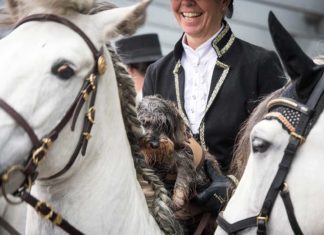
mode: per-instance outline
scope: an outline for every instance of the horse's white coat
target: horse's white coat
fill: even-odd
[[[305,143],[301,146],[296,155],[286,179],[290,192],[291,199],[293,204],[298,222],[304,234],[323,234],[324,228],[324,211],[322,199],[324,195],[324,180],[323,173],[324,159],[323,155],[324,151],[324,139],[323,135],[324,125],[324,115],[322,114],[316,124],[311,131]],[[257,137],[268,141],[272,144],[265,153],[251,153],[245,171],[237,189],[227,206],[224,212],[224,218],[231,223],[259,214],[263,202],[267,192],[278,169],[278,165],[283,157],[283,153],[289,140],[289,135],[276,120],[269,121],[263,120],[255,126],[251,134],[251,139]],[[271,214],[267,229],[267,234],[293,234],[281,197],[278,195]],[[239,234],[256,234],[256,228],[245,230]],[[217,235],[226,234],[219,226],[215,233]]]
[[[144,196],[137,181],[132,157],[121,114],[120,104],[114,68],[109,54],[105,50],[105,57],[107,61],[107,72],[100,78],[96,103],[96,122],[92,130],[93,137],[89,142],[86,157],[79,156],[77,161],[68,173],[57,179],[49,181],[37,181],[32,190],[32,194],[49,204],[74,226],[86,234],[161,234],[160,230],[154,219],[149,213]],[[0,41],[0,97],[4,99],[26,119],[39,137],[50,132],[64,114],[76,96],[81,86],[83,79],[93,66],[93,57],[88,47],[79,35],[63,25],[51,22],[29,22],[17,28],[9,35]],[[0,110],[0,145],[1,153],[0,162],[1,170],[9,165],[19,162],[26,158],[31,147],[29,138],[6,113]],[[62,169],[73,152],[80,133],[80,128],[85,110],[82,110],[74,133],[70,132],[70,124],[66,126],[39,167],[40,177],[46,177]],[[103,36],[112,35],[112,27],[120,23],[135,7],[116,10],[116,14],[105,12],[92,16],[71,16],[71,20],[77,24],[92,40],[98,48],[108,39]],[[46,221],[29,208],[27,216],[26,234],[61,234],[65,232]],[[70,66],[75,69],[75,75],[70,79],[66,81],[61,80],[51,73],[52,65],[59,60],[66,60],[71,62]],[[44,13],[43,8],[39,11]]]
[[[3,198],[5,197],[1,197],[0,200],[0,215],[3,219],[11,224],[16,230],[22,234],[24,233],[25,229],[26,214],[27,206],[26,204],[15,205],[11,205]],[[3,235],[11,235],[9,234],[8,234],[6,229],[5,229],[0,226],[0,234]]]

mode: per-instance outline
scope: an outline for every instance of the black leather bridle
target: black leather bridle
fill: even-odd
[[[68,233],[73,234],[83,234],[70,224],[50,207],[46,202],[42,202],[35,198],[28,192],[32,182],[36,179],[38,174],[37,169],[39,163],[45,156],[52,143],[58,138],[59,134],[69,121],[72,119],[71,131],[74,131],[76,121],[84,104],[88,99],[88,110],[85,115],[83,122],[83,128],[76,147],[66,166],[58,172],[50,176],[39,180],[46,180],[58,177],[68,171],[75,161],[80,152],[85,155],[88,142],[91,136],[91,129],[94,123],[95,113],[95,104],[98,81],[98,77],[104,73],[106,69],[106,62],[103,53],[103,49],[97,50],[93,43],[85,33],[77,26],[65,18],[59,16],[48,14],[34,14],[22,19],[16,26],[16,28],[27,22],[34,21],[40,21],[45,22],[49,21],[59,23],[64,25],[76,32],[86,42],[92,53],[95,62],[93,68],[85,79],[81,88],[74,101],[61,120],[51,131],[40,140],[26,120],[5,101],[0,98],[0,107],[16,121],[27,133],[33,145],[27,162],[24,166],[20,165],[15,165],[8,168],[5,172],[1,174],[0,183],[3,195],[9,203],[15,203],[7,195],[6,185],[14,174],[19,173],[24,175],[25,179],[17,190],[13,194],[29,204],[45,218],[51,221]]]
[[[272,100],[268,104],[268,109],[270,112],[263,118],[268,119],[275,119],[279,121],[288,132],[290,136],[289,142],[285,150],[284,155],[279,165],[279,168],[270,187],[266,196],[259,214],[231,224],[232,223],[227,222],[221,213],[218,215],[217,222],[220,227],[229,234],[234,234],[250,227],[257,227],[257,235],[266,235],[267,225],[272,209],[279,192],[283,200],[291,227],[295,234],[303,234],[295,215],[293,206],[288,189],[288,186],[285,180],[288,173],[297,150],[304,142],[311,129],[324,109],[324,75],[323,73],[321,77],[305,105],[294,100],[286,98],[280,98]],[[313,115],[316,111],[317,115]],[[287,110],[284,112],[281,110]],[[292,116],[295,118],[290,118]]]

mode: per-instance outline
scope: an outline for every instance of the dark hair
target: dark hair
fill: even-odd
[[[126,65],[132,68],[136,69],[144,76],[149,65],[155,62],[156,61],[152,61],[148,62],[134,63],[133,63]]]
[[[231,18],[233,14],[234,9],[233,5],[233,1],[235,0],[231,0],[230,4],[229,5],[227,10],[226,15],[227,18]]]

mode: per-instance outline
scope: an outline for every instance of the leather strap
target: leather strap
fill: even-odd
[[[291,227],[293,230],[295,235],[303,235],[303,233],[299,225],[296,217],[294,212],[294,208],[292,203],[288,189],[285,189],[281,191],[280,194],[283,200],[286,210],[287,214]]]
[[[10,235],[22,235],[19,232],[6,221],[1,217],[0,218],[0,226],[4,228]]]
[[[322,96],[324,88],[324,71],[322,75],[322,76],[316,85],[316,86],[312,92],[312,93],[309,98],[307,102],[307,105],[310,110],[314,110],[319,101],[321,96]],[[323,111],[322,109],[321,111]]]
[[[26,120],[14,109],[9,105],[2,99],[0,97],[0,108],[1,108],[6,111],[6,113],[10,115],[21,127],[25,130],[33,144],[33,146],[38,146],[40,142],[37,136]]]
[[[189,140],[188,146],[189,146],[193,153],[193,158],[194,156],[193,163],[193,164],[195,168],[197,171],[200,170],[203,165],[205,158],[203,150],[200,144],[192,137]]]
[[[21,197],[23,201],[24,201],[34,208],[40,215],[49,220],[53,223],[58,226],[66,232],[70,234],[77,235],[83,235],[83,233],[81,232],[73,226],[67,221],[63,218],[62,218],[60,214],[56,213],[51,207],[44,202],[41,202],[26,191],[22,193]]]
[[[86,34],[76,25],[65,18],[56,15],[50,14],[34,14],[24,18],[15,25],[15,29],[16,28],[23,24],[27,22],[36,21],[42,22],[46,22],[50,21],[59,23],[68,27],[74,31],[81,36],[88,46],[92,52],[94,57],[94,60],[97,61],[100,55],[100,53]]]
[[[208,223],[211,216],[211,213],[205,213],[201,219],[195,232],[194,231],[194,235],[201,235],[206,227]]]
[[[83,156],[85,155],[88,139],[84,137],[83,133],[90,133],[93,123],[91,123],[87,117],[88,116],[85,116],[81,135],[80,134],[79,140],[76,147],[67,164],[59,171],[48,177],[39,179],[40,180],[48,180],[56,178],[62,175],[68,171],[73,165],[79,153],[81,152]],[[75,107],[72,111],[74,110],[74,115],[71,128],[73,130],[77,118],[84,103],[84,98],[83,100],[82,96],[78,96],[74,103]],[[97,89],[94,90],[89,90],[90,93],[92,91],[91,98],[89,106],[91,107],[95,105],[96,91]],[[85,87],[85,91],[88,91],[91,87],[87,82],[86,83],[83,87]],[[95,81],[95,86],[97,86],[97,78]],[[71,115],[72,117],[72,112]]]
[[[247,218],[231,224],[224,219],[222,212],[221,211],[218,215],[217,220],[216,220],[218,225],[225,231],[229,234],[233,234],[243,230],[247,228],[254,227],[257,225],[257,217],[255,216]]]

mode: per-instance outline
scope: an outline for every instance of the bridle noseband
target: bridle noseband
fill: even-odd
[[[274,119],[279,121],[288,132],[290,136],[289,142],[285,150],[284,155],[279,165],[279,168],[269,189],[259,214],[231,224],[232,223],[227,222],[221,213],[218,215],[217,222],[220,227],[229,234],[234,234],[250,227],[257,227],[257,235],[266,235],[267,224],[269,220],[272,209],[279,192],[283,200],[291,227],[295,234],[303,234],[295,215],[287,184],[285,180],[299,146],[303,144],[310,130],[314,125],[324,108],[324,75],[323,73],[321,77],[305,105],[288,98],[280,98],[272,100],[268,104],[269,113],[265,115],[264,119]],[[314,112],[316,111],[318,115],[314,118]]]
[[[21,173],[26,177],[19,188],[14,193],[15,196],[19,196],[21,199],[29,204],[44,217],[60,227],[67,232],[71,234],[83,234],[67,222],[48,205],[44,202],[41,202],[28,193],[32,183],[37,177],[37,168],[41,160],[45,157],[48,150],[55,140],[58,138],[59,134],[69,121],[72,119],[71,129],[73,132],[77,120],[81,110],[87,100],[89,106],[84,118],[83,123],[82,131],[77,144],[73,153],[65,167],[58,172],[50,176],[39,180],[44,180],[53,179],[62,175],[70,169],[80,152],[85,155],[87,147],[88,141],[91,137],[91,130],[94,123],[95,115],[95,104],[98,82],[98,77],[104,73],[106,69],[106,62],[103,53],[103,47],[98,51],[87,35],[77,26],[65,18],[59,16],[47,14],[35,14],[22,19],[16,26],[16,28],[27,22],[34,21],[40,21],[45,22],[49,21],[59,23],[64,25],[76,32],[86,43],[92,52],[95,63],[93,68],[85,79],[81,88],[74,101],[61,120],[49,133],[39,140],[33,129],[23,117],[8,104],[4,100],[0,98],[0,107],[22,127],[28,135],[33,145],[32,150],[25,166],[16,165],[10,167],[1,175],[0,182],[3,195],[9,203],[14,204],[18,203],[8,198],[7,194],[6,185],[14,173]]]

